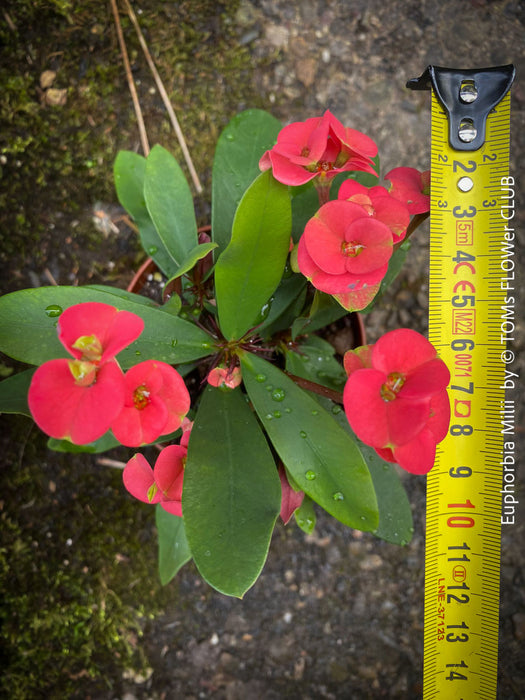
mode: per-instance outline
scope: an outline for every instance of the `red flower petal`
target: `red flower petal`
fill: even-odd
[[[429,183],[429,170],[423,173],[414,168],[400,167],[395,168],[385,175],[385,180],[389,180],[391,184],[389,191],[391,195],[406,205],[408,210],[411,215],[429,211],[430,205],[430,198],[428,189]]]
[[[371,345],[366,345],[346,352],[343,358],[344,369],[349,377],[355,370],[371,367],[371,353],[373,346]]]
[[[416,474],[426,474],[432,469],[435,460],[436,442],[432,433],[428,428],[424,428],[414,439],[402,446],[393,448],[393,453],[395,460],[402,468],[411,473]]]
[[[163,495],[162,501],[181,501],[183,484],[184,468],[187,453],[187,449],[178,445],[170,445],[162,450],[156,462],[153,472],[156,483]]]
[[[420,334],[410,329],[403,328],[391,331],[382,336],[374,345],[372,360],[373,366],[388,375],[393,372],[399,372],[407,375],[418,366],[436,358],[437,352],[430,342]]]
[[[388,262],[392,254],[392,235],[388,227],[379,221],[368,218],[362,218],[353,222],[345,231],[345,239],[347,243],[363,246],[362,250],[354,257],[343,257],[346,262],[346,271],[360,276],[364,274],[371,273],[378,269],[382,269]]]
[[[181,425],[183,419],[189,411],[191,403],[191,399],[183,378],[172,366],[162,362],[156,362],[157,367],[162,375],[162,386],[159,392],[159,397],[163,400],[168,411],[168,420],[163,430],[168,434],[178,429]]]
[[[450,380],[450,373],[444,362],[438,358],[436,358],[418,366],[407,375],[405,382],[399,393],[399,397],[410,398],[415,398],[428,397],[442,391],[446,388]]]
[[[133,446],[154,442],[159,436],[175,431],[181,424],[182,419],[189,409],[190,405],[189,393],[182,378],[174,368],[162,362],[149,360],[132,367],[125,375],[126,388],[125,407],[111,427],[116,438],[124,445]]]
[[[414,438],[424,427],[430,416],[430,400],[404,400],[398,396],[389,402],[383,398],[382,389],[387,379],[386,374],[374,369],[363,369],[355,372],[348,378],[344,391],[344,409],[349,422],[356,435],[364,442],[376,448],[391,447],[405,443]]]
[[[72,346],[81,337],[95,336],[100,342],[102,346],[102,354],[100,361],[105,362],[111,359],[124,348],[137,339],[144,327],[144,322],[139,316],[127,311],[120,311],[110,305],[94,302],[87,302],[70,307],[61,314],[58,323],[58,331],[59,339],[65,347],[74,357],[81,359],[82,351]]]
[[[431,431],[437,443],[441,442],[447,434],[449,429],[451,410],[449,397],[446,389],[432,397],[430,404],[431,415],[429,420],[427,426]]]
[[[125,487],[129,493],[142,502],[154,504],[160,502],[162,495],[160,491],[154,489],[155,483],[152,468],[142,454],[136,454],[128,462],[123,471],[123,482]]]
[[[57,359],[45,363],[35,371],[28,394],[28,404],[35,421],[44,432],[57,439],[67,439],[76,444],[87,444],[96,440],[106,433],[114,419],[121,410],[124,403],[124,376],[116,361],[108,362],[98,369],[95,382],[88,386],[82,386],[76,383],[69,366],[69,359]]]
[[[160,505],[164,510],[173,515],[180,517],[182,517],[182,503],[177,501],[161,501]]]
[[[390,440],[386,403],[381,398],[381,388],[385,381],[385,374],[374,369],[365,369],[354,372],[346,382],[343,396],[345,413],[350,424],[357,437],[367,444],[376,447],[384,447],[388,445]]]
[[[164,403],[158,396],[153,395],[145,409],[139,410],[133,406],[125,406],[110,426],[116,439],[123,445],[131,447],[136,447],[153,442],[163,434],[167,433],[164,428],[168,418],[168,412]]]
[[[380,286],[380,281],[375,284],[372,284],[352,292],[347,292],[333,295],[340,305],[348,311],[359,311],[367,307],[378,293]],[[383,273],[383,276],[386,272],[386,269]]]

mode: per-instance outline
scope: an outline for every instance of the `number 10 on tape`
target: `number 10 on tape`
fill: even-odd
[[[503,439],[500,414],[505,405],[505,366],[502,359],[506,341],[501,329],[502,310],[512,293],[501,262],[509,227],[508,207],[509,173],[509,142],[510,86],[514,77],[513,66],[463,71],[430,66],[421,78],[408,84],[415,89],[432,88],[430,269],[429,292],[429,338],[452,373],[450,386],[451,422],[447,437],[438,446],[435,465],[428,476],[425,570],[424,700],[493,700],[496,696],[498,641]]]

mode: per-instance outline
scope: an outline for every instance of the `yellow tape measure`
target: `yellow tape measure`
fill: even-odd
[[[498,643],[503,439],[500,414],[505,406],[505,365],[502,358],[506,340],[502,331],[502,312],[513,293],[501,264],[506,248],[505,226],[510,227],[508,216],[509,190],[513,181],[509,176],[509,146],[510,86],[515,72],[511,66],[481,71],[454,71],[430,68],[426,75],[432,86],[431,186],[429,338],[452,373],[450,386],[451,422],[448,434],[437,450],[435,466],[428,475],[425,574],[424,700],[486,700],[496,698]]]

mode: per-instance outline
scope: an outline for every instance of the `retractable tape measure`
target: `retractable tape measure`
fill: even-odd
[[[505,338],[502,332],[502,314],[514,292],[501,265],[510,226],[509,191],[514,195],[509,170],[510,120],[510,89],[514,76],[513,66],[475,70],[454,70],[430,66],[420,78],[407,84],[412,89],[432,89],[429,338],[450,370],[451,424],[446,438],[438,445],[435,465],[427,477],[427,505],[425,574],[424,669],[423,696],[425,700],[487,700],[496,698],[497,675],[503,455],[502,412],[505,407]]]

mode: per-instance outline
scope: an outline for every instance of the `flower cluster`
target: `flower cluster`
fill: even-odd
[[[337,200],[328,201],[330,186],[334,176],[343,171],[357,171],[375,174],[372,158],[377,154],[377,148],[371,139],[358,131],[345,128],[328,110],[323,117],[290,124],[280,132],[276,145],[261,158],[260,169],[272,168],[274,177],[286,185],[301,185],[313,179],[318,191],[321,206],[315,216],[308,221],[293,257],[297,268],[318,290],[334,296],[347,311],[364,309],[374,298],[385,275],[395,246],[402,242],[412,215],[429,211],[429,172],[422,173],[412,168],[395,168],[384,177],[392,183],[390,191],[380,185],[368,188],[351,179],[344,181],[339,190]]]
[[[116,355],[140,336],[144,326],[142,319],[135,314],[102,303],[88,302],[69,307],[61,315],[58,322],[58,338],[74,359],[59,358],[45,362],[34,372],[28,395],[28,406],[37,425],[51,437],[68,440],[79,445],[91,443],[111,429],[118,441],[127,446],[136,446],[154,441],[160,436],[177,430],[190,407],[190,396],[182,378],[176,370],[166,363],[150,360],[137,364],[124,374],[117,361]]]
[[[399,329],[387,333],[374,344],[349,351],[345,354],[344,364],[348,377],[344,391],[344,406],[347,418],[356,435],[365,443],[375,448],[379,455],[387,461],[396,462],[407,471],[418,474],[428,473],[434,463],[436,446],[446,435],[450,418],[450,406],[446,389],[451,375],[444,362],[438,358],[435,348],[421,335],[411,329]]]

